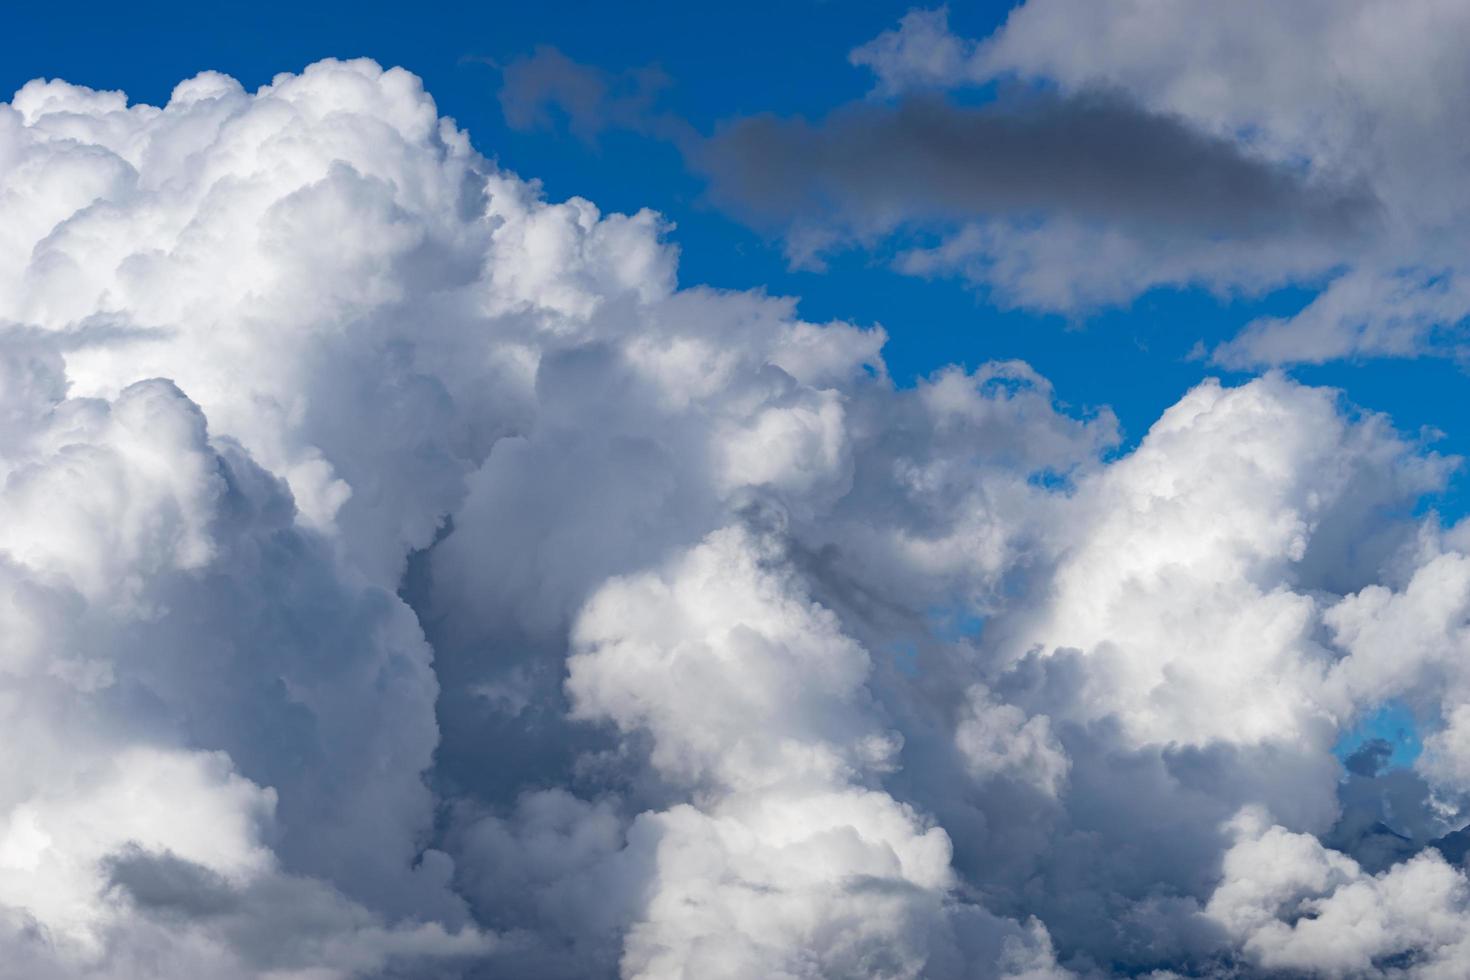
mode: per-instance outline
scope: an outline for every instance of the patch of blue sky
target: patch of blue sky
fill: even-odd
[[[927,610],[926,615],[931,635],[940,640],[948,642],[955,642],[977,639],[984,630],[985,620],[973,611],[962,606],[938,606]]]
[[[955,643],[977,640],[983,631],[985,619],[963,605],[933,606],[925,612],[924,617],[928,633],[926,640],[936,640],[948,643]],[[920,672],[919,641],[906,640],[889,645],[888,650],[894,670],[907,677],[916,678]]]
[[[1337,757],[1345,762],[1366,745],[1378,739],[1387,744],[1389,750],[1383,762],[1384,768],[1408,768],[1419,757],[1423,748],[1419,723],[1412,711],[1400,701],[1390,700],[1362,719],[1351,729],[1341,735],[1333,751]]]

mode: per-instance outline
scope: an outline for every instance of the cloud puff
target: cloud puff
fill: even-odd
[[[162,108],[54,81],[30,83],[0,114],[0,192],[14,218],[0,232],[0,686],[0,935],[14,976],[1041,977],[1269,972],[1308,963],[1320,935],[1296,914],[1307,900],[1331,928],[1369,907],[1380,938],[1338,944],[1323,970],[1462,970],[1460,874],[1441,860],[1464,818],[1466,533],[1421,508],[1457,463],[1396,432],[1388,420],[1276,375],[1184,392],[1133,451],[1120,456],[1111,412],[1066,408],[1046,380],[1016,361],[944,368],[906,389],[887,378],[880,328],[802,322],[792,300],[677,285],[677,254],[656,214],[608,215],[580,198],[558,203],[483,158],[406,71],[329,60],[252,92],[213,72],[182,82]],[[1415,769],[1343,768],[1332,751],[1340,736],[1391,703],[1414,715],[1427,749]],[[1258,860],[1261,845],[1293,855],[1284,878]]]
[[[634,69],[617,76],[597,68],[574,61],[554,47],[540,45],[530,55],[509,61],[502,69],[502,83],[497,96],[507,123],[517,129],[551,126],[553,108],[565,114],[570,130],[581,139],[593,141],[607,128],[627,128],[677,140],[695,136],[688,124],[673,116],[654,111],[660,91],[672,84],[672,80],[657,66]]]
[[[1463,971],[1470,952],[1465,949],[1465,929],[1470,887],[1463,873],[1449,866],[1436,850],[1427,851],[1377,875],[1368,875],[1351,859],[1325,848],[1313,838],[1269,825],[1260,812],[1245,811],[1231,824],[1237,840],[1225,857],[1223,881],[1208,903],[1207,913],[1242,941],[1249,959],[1269,970],[1291,970],[1335,978],[1383,972],[1412,977],[1449,977]]]

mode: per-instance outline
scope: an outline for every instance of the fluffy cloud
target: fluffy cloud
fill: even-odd
[[[968,717],[962,717],[956,726],[955,741],[972,774],[980,778],[1004,775],[1029,782],[1050,795],[1056,796],[1064,784],[1071,762],[1050,730],[1049,719],[1044,714],[1029,718],[1016,706],[998,702],[983,685],[975,685],[970,691],[971,710]]]
[[[113,400],[59,399],[30,406],[37,425],[6,456],[3,614],[9,640],[4,668],[6,728],[0,858],[6,870],[0,902],[33,930],[25,943],[62,975],[147,976],[154,956],[181,975],[194,970],[245,975],[264,964],[345,976],[384,965],[391,956],[477,955],[490,940],[467,923],[460,900],[445,889],[448,859],[417,847],[432,806],[422,775],[434,746],[434,683],[427,646],[403,603],[336,565],[326,541],[294,524],[291,500],[281,484],[231,443],[212,444],[201,411],[166,380],[129,385]],[[161,863],[211,888],[159,897],[137,883]],[[259,917],[273,901],[289,901],[302,921],[277,920],[273,943],[265,942]],[[453,922],[452,931],[393,925],[422,909]],[[176,913],[178,929],[151,921],[161,904]]]
[[[1334,623],[1346,615],[1343,605],[1324,611],[1321,594],[1375,573],[1382,550],[1409,543],[1389,540],[1338,542],[1338,535],[1362,533],[1335,526],[1343,520],[1360,529],[1363,511],[1387,510],[1436,487],[1446,474],[1442,461],[1418,454],[1377,417],[1351,424],[1340,414],[1333,391],[1295,386],[1276,375],[1231,390],[1205,382],[1168,410],[1134,453],[1087,480],[1070,507],[1065,554],[1050,581],[1051,596],[1026,613],[1039,619],[1012,626],[1007,641],[1023,648],[1075,647],[1089,654],[1095,682],[1109,689],[1099,702],[1143,742],[1253,741],[1273,737],[1308,738],[1330,704],[1321,694],[1334,655],[1317,641],[1324,615]],[[1383,700],[1397,692],[1380,689],[1354,693]]]
[[[1381,972],[1396,976],[1434,978],[1461,975],[1470,959],[1465,939],[1466,918],[1470,911],[1470,882],[1432,849],[1377,875],[1368,875],[1350,858],[1324,848],[1316,839],[1270,825],[1262,813],[1246,810],[1231,825],[1237,841],[1225,855],[1223,880],[1207,906],[1207,913],[1241,941],[1248,958],[1269,970],[1290,970],[1331,977],[1359,976]]]
[[[1015,361],[941,370],[909,389],[887,378],[878,328],[801,322],[792,300],[677,286],[677,254],[656,214],[606,215],[583,199],[555,203],[483,158],[406,71],[326,61],[252,92],[212,72],[181,83],[163,108],[58,82],[30,83],[0,113],[0,374],[0,714],[0,935],[14,976],[1043,977],[1314,968],[1313,944],[1368,907],[1380,937],[1336,944],[1324,973],[1464,966],[1447,930],[1463,916],[1463,878],[1426,850],[1464,820],[1466,534],[1418,508],[1455,465],[1331,392],[1270,375],[1233,389],[1210,381],[1183,395],[1133,451],[1119,457],[1112,414],[1064,410],[1047,381]],[[1416,770],[1343,769],[1331,752],[1340,735],[1391,702],[1416,714],[1428,747]],[[983,57],[961,44],[919,78]]]
[[[652,733],[651,763],[670,778],[704,787],[698,810],[686,804],[642,819],[656,837],[651,893],[641,919],[630,930],[622,964],[625,976],[909,977],[1014,974],[1008,967],[1028,941],[1038,945],[1025,959],[1049,961],[1050,943],[970,908],[947,909],[946,897],[954,888],[948,835],[882,791],[864,787],[875,775],[894,767],[902,739],[874,724],[864,685],[871,664],[865,651],[841,633],[836,616],[803,596],[775,542],[738,529],[718,530],[660,576],[611,581],[588,603],[574,631],[568,682],[574,713]],[[971,948],[959,954],[957,928]]]

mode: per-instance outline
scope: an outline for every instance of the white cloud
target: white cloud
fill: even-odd
[[[969,691],[969,713],[960,720],[956,728],[955,739],[971,773],[980,778],[1002,775],[1028,782],[1052,796],[1056,796],[1063,786],[1070,767],[1070,761],[1051,731],[1048,716],[1040,715],[1028,718],[1017,706],[997,702],[983,685],[975,685]]]
[[[983,962],[962,966],[952,962],[956,938],[947,935],[946,898],[953,886],[948,835],[882,791],[861,788],[869,775],[891,767],[902,740],[877,726],[863,685],[870,668],[867,653],[841,632],[835,615],[804,597],[775,543],[734,528],[717,531],[660,575],[613,580],[590,601],[576,625],[568,685],[576,714],[652,732],[652,763],[671,777],[704,787],[698,807],[683,805],[639,819],[655,838],[651,892],[641,918],[629,931],[622,963],[628,977],[717,976],[940,976],[987,968]],[[1019,941],[1025,933],[997,922],[990,927]]]
[[[849,62],[867,68],[876,75],[883,90],[893,92],[928,86],[947,88],[972,75],[976,42],[958,37],[949,31],[947,6],[931,10],[913,9],[901,18],[897,29],[887,31],[849,53]]]
[[[1092,665],[1097,709],[1118,715],[1135,737],[1147,742],[1283,739],[1315,741],[1331,731],[1332,704],[1321,692],[1334,655],[1318,641],[1323,611],[1313,566],[1326,560],[1333,574],[1352,575],[1340,555],[1315,555],[1333,548],[1339,511],[1390,505],[1436,487],[1446,473],[1441,462],[1418,456],[1377,418],[1352,424],[1342,415],[1331,390],[1304,388],[1273,374],[1232,390],[1207,381],[1163,414],[1134,453],[1086,479],[1066,510],[1059,545],[1063,553],[1045,602],[1025,611],[1005,640],[1019,651],[1073,647],[1084,651]]]
[[[1470,883],[1433,850],[1410,859],[1379,875],[1368,875],[1351,859],[1323,847],[1316,839],[1272,826],[1260,812],[1244,811],[1233,824],[1236,842],[1225,856],[1223,880],[1205,910],[1242,943],[1248,956],[1266,970],[1295,971],[1326,977],[1377,975],[1434,978],[1461,976],[1470,965],[1470,949],[1464,938],[1470,909]]]

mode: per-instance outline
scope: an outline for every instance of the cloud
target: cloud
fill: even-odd
[[[761,114],[726,120],[708,136],[656,104],[669,79],[654,66],[616,75],[544,46],[505,67],[499,95],[507,122],[517,128],[554,125],[552,109],[562,112],[572,133],[589,140],[613,128],[672,142],[709,186],[710,200],[753,226],[784,239],[787,256],[796,265],[820,267],[829,253],[854,246],[875,247],[890,238],[901,244],[896,267],[918,276],[960,273],[988,286],[999,302],[1065,312],[1124,302],[1157,284],[1259,289],[1329,275],[1350,243],[1367,243],[1379,230],[1382,211],[1371,187],[1346,170],[1307,169],[1200,126],[1181,113],[1150,108],[1121,87],[1100,86],[1067,92],[1009,85],[980,105],[951,101],[940,90],[978,81],[975,45],[950,35],[944,11],[907,15],[898,29],[853,52],[852,61],[879,73],[881,99],[846,104],[816,122]],[[919,246],[917,239],[940,234],[938,246]]]
[[[591,141],[608,128],[629,129],[676,140],[694,136],[691,126],[674,116],[654,112],[660,93],[672,85],[672,79],[656,65],[632,69],[616,75],[590,65],[576,62],[554,47],[539,44],[530,55],[515,59],[503,66],[501,86],[496,94],[507,123],[514,129],[527,129],[552,126],[552,109],[564,113],[569,129],[580,138]]]
[[[1033,959],[1051,960],[1050,942],[973,908],[947,909],[946,896],[953,888],[949,837],[884,792],[862,788],[863,776],[893,768],[902,738],[870,720],[862,685],[871,666],[867,652],[841,633],[836,616],[807,599],[784,565],[778,542],[730,527],[714,533],[657,578],[614,579],[588,602],[574,630],[568,682],[574,714],[652,734],[651,764],[671,778],[706,788],[697,808],[685,805],[641,818],[656,839],[652,889],[643,917],[629,932],[622,965],[626,976],[643,977],[688,971],[727,976],[781,976],[811,969],[824,976],[958,976],[972,970],[1010,977],[1002,958],[1014,958],[1016,945],[1034,944]],[[961,956],[956,928],[973,948]]]
[[[606,215],[585,199],[555,202],[483,157],[406,71],[328,60],[251,92],[213,72],[183,82],[160,108],[58,82],[30,83],[0,115],[0,193],[15,216],[0,238],[0,699],[0,935],[11,976],[1046,977],[1128,975],[1271,975],[1330,947],[1332,969],[1433,976],[1463,972],[1461,874],[1433,855],[1466,821],[1467,533],[1424,508],[1457,464],[1340,395],[1271,374],[1234,387],[1208,380],[1182,395],[1129,453],[1107,408],[1076,409],[1025,363],[948,366],[904,389],[886,375],[880,327],[802,321],[792,299],[677,285],[677,251],[657,214]],[[1427,748],[1413,769],[1342,768],[1337,741],[1391,702],[1412,715]],[[1177,186],[1154,221],[1199,221]],[[1370,938],[1334,938],[1352,918],[1380,925]]]
[[[415,869],[415,836],[428,822],[430,799],[421,778],[434,743],[433,684],[426,648],[406,606],[340,572],[323,541],[292,524],[293,508],[281,485],[233,445],[212,446],[201,412],[168,381],[143,381],[124,389],[114,401],[54,398],[33,405],[30,439],[7,453],[5,568],[7,728],[13,735],[4,763],[7,804],[0,839],[6,874],[0,902],[35,920],[59,972],[142,975],[155,954],[174,970],[244,971],[253,954],[211,928],[183,945],[134,918],[105,892],[122,854],[141,849],[170,855],[215,889],[195,895],[207,907],[234,889],[304,888],[298,922],[312,922],[300,964],[354,973],[307,949],[319,943],[351,945],[341,930],[377,930],[389,948],[404,937],[386,919],[397,900],[459,920],[435,942],[427,935],[402,947],[416,956],[482,951],[489,939],[468,924],[430,857]],[[139,880],[140,893],[168,905],[168,882]],[[338,909],[342,922],[313,921],[312,905]],[[288,917],[274,931],[280,950],[295,942]],[[324,780],[315,760],[331,760],[332,779]],[[302,875],[322,875],[336,884],[310,883]],[[398,678],[392,690],[380,687],[384,674]]]
[[[1463,873],[1451,868],[1435,850],[1410,859],[1377,876],[1366,875],[1353,860],[1327,850],[1312,838],[1269,825],[1260,813],[1246,810],[1232,824],[1238,840],[1225,857],[1223,882],[1210,901],[1207,912],[1242,940],[1249,958],[1269,970],[1295,970],[1336,977],[1386,971],[1380,966],[1403,961],[1410,976],[1449,976],[1464,969],[1466,958],[1464,931],[1470,888]]]
[[[956,725],[955,742],[973,776],[983,779],[1002,775],[1030,783],[1055,797],[1064,785],[1071,763],[1050,729],[1049,719],[1044,714],[1028,718],[1016,706],[997,701],[982,684],[970,689],[971,714]]]
[[[1227,143],[1264,166],[1281,166],[1308,182],[1327,178],[1374,201],[1380,218],[1365,234],[1336,241],[1276,239],[1261,263],[1214,248],[1187,248],[1182,255],[1139,248],[1094,270],[1076,241],[1084,234],[1070,221],[1019,233],[983,224],[962,230],[910,267],[922,273],[957,272],[983,283],[1016,281],[1015,267],[1030,267],[1020,298],[1026,303],[1124,301],[1155,285],[1195,283],[1221,289],[1261,289],[1290,282],[1328,288],[1292,318],[1256,322],[1214,353],[1218,363],[1235,368],[1326,360],[1359,355],[1396,356],[1454,352],[1463,346],[1463,270],[1464,154],[1455,96],[1470,80],[1470,63],[1463,54],[1464,10],[1433,0],[1396,5],[1372,0],[1294,5],[1127,2],[1103,8],[1070,0],[1026,0],[992,36],[976,42],[950,33],[945,9],[912,11],[893,29],[853,51],[852,60],[877,74],[881,93],[1005,83],[1038,84],[1074,97],[1105,89]],[[1107,271],[1126,282],[1111,296],[1080,286]],[[1106,239],[1094,232],[1085,237],[1100,255]],[[1162,261],[1167,271],[1147,272]]]
[[[849,63],[868,69],[878,78],[880,90],[889,95],[924,88],[949,89],[966,78],[983,78],[975,66],[977,42],[954,35],[949,28],[947,6],[930,10],[912,9],[901,18],[897,29],[887,30],[849,53]]]
[[[719,130],[698,152],[695,165],[710,177],[714,198],[756,218],[794,226],[789,247],[798,259],[811,259],[806,250],[830,247],[846,238],[871,239],[913,224],[947,226],[973,219],[1020,221],[1060,214],[1113,228],[1126,236],[1243,241],[1266,237],[1354,236],[1372,227],[1374,204],[1360,189],[1333,187],[1253,156],[1230,141],[1200,132],[1176,117],[1150,112],[1114,93],[1092,92],[1063,96],[1041,94],[1006,96],[980,107],[963,107],[932,97],[910,97],[893,105],[866,102],[846,107],[816,125],[764,116],[735,121]]]

